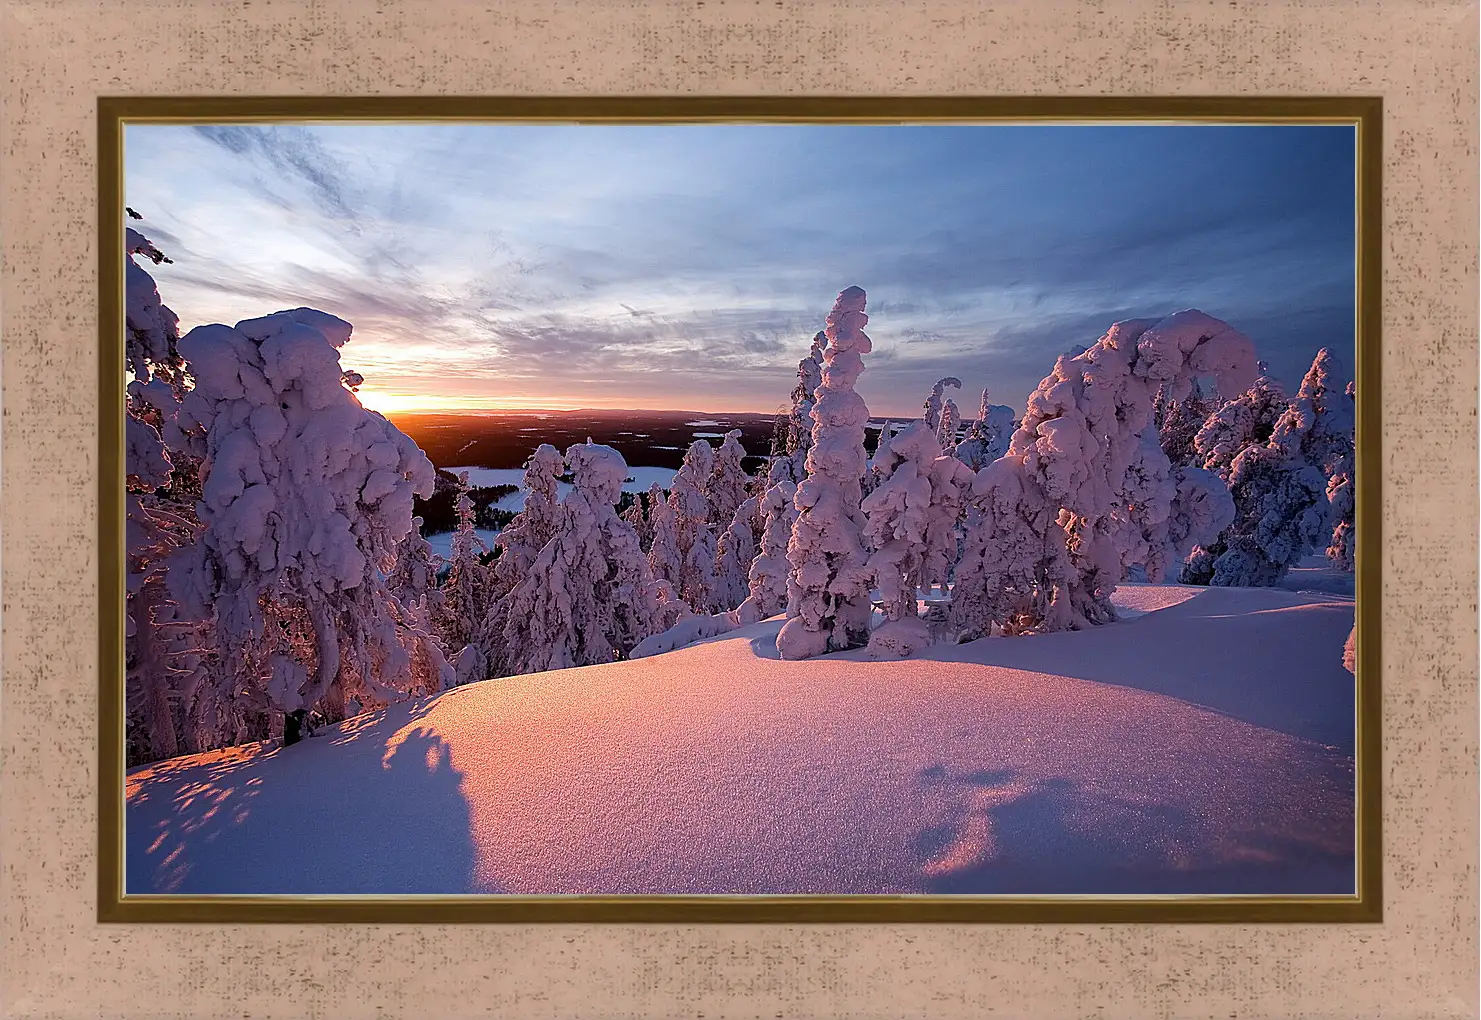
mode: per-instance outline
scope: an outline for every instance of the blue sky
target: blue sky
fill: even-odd
[[[1060,352],[1093,342],[1113,321],[1197,307],[1248,333],[1275,375],[1294,387],[1318,348],[1330,345],[1352,373],[1354,315],[1354,130],[1341,126],[427,125],[128,126],[125,139],[125,202],[146,217],[137,225],[175,261],[150,269],[184,328],[308,304],[348,319],[356,329],[342,360],[368,378],[361,397],[377,409],[600,406],[771,412],[787,401],[797,366],[838,291],[853,284],[867,289],[874,349],[858,387],[875,415],[916,413],[935,379],[953,374],[965,383],[957,401],[970,416],[982,388],[1017,409]]]

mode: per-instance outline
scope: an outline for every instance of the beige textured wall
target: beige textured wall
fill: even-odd
[[[838,1017],[1476,1017],[1477,815],[1476,754],[1477,10],[1472,2],[1111,2],[1071,5],[772,0],[444,3],[133,0],[4,0],[3,221],[4,266],[3,631],[3,1009],[5,1017],[575,1016]],[[96,926],[94,919],[95,242],[94,96],[124,93],[1203,93],[1381,93],[1387,104],[1385,303],[1386,862],[1388,919],[1381,927],[478,927]]]

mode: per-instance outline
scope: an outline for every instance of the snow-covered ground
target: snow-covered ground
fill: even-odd
[[[127,775],[127,890],[131,893],[1258,893],[1351,893],[1354,884],[1354,680],[1340,662],[1354,607],[1340,596],[1279,590],[1128,585],[1115,598],[1130,619],[1092,630],[935,647],[922,658],[876,663],[861,650],[797,662],[776,659],[777,618],[648,659],[482,682],[354,719],[286,750],[251,745],[143,766]]]
[[[490,487],[502,485],[521,486],[523,479],[524,469],[493,469],[477,467],[451,467],[444,469],[455,475],[466,471],[469,476],[469,484],[474,487]],[[628,479],[623,484],[623,492],[646,492],[655,481],[667,488],[671,483],[676,469],[648,466],[628,466]],[[499,499],[494,505],[498,509],[518,512],[523,509],[525,494],[522,490]],[[563,500],[572,488],[567,482],[558,482],[558,498]]]
[[[1291,569],[1279,586],[1285,590],[1301,592],[1318,592],[1351,598],[1355,597],[1355,574],[1334,569],[1324,552],[1319,552],[1306,557]]]

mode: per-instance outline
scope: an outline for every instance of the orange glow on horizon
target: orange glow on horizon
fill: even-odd
[[[777,409],[763,409],[704,406],[687,406],[684,401],[655,404],[651,398],[613,399],[608,398],[576,399],[532,395],[523,397],[428,395],[382,390],[367,385],[359,388],[356,394],[362,405],[385,416],[488,411],[548,410],[555,411],[586,409],[676,411],[710,413],[730,413],[775,414]]]

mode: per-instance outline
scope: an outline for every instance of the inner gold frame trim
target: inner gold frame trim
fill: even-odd
[[[470,922],[767,923],[951,922],[1066,923],[1149,922],[1204,923],[1378,922],[1382,920],[1381,757],[1381,384],[1382,100],[1377,97],[785,97],[775,96],[433,97],[429,96],[155,97],[99,97],[97,105],[99,310],[99,602],[98,921],[107,922],[466,923]],[[181,896],[124,894],[124,621],[123,268],[123,130],[125,124],[278,122],[407,122],[462,121],[587,124],[841,122],[872,124],[1089,123],[1330,124],[1356,127],[1356,531],[1356,895],[1347,896],[989,896],[981,895],[547,896]]]

